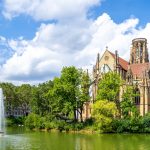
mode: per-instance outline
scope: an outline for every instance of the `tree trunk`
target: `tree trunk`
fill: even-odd
[[[83,121],[83,115],[82,117],[83,108],[81,108],[80,110],[81,114],[80,112],[80,119],[82,123]]]
[[[75,123],[77,120],[76,113],[76,109],[74,107],[74,119]]]

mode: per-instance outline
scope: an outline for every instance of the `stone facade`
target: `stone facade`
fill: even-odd
[[[86,104],[85,103],[83,118],[84,116],[84,119],[90,118],[91,114],[91,107],[94,102],[96,98],[98,87],[98,83],[99,83],[101,79],[103,74],[112,71],[116,72],[121,76],[124,81],[125,79],[125,85],[123,86],[130,85],[134,85],[135,89],[135,91],[139,96],[135,97],[135,104],[139,110],[141,116],[145,115],[145,114],[150,111],[150,67],[148,51],[147,44],[147,40],[144,38],[137,38],[132,40],[132,46],[130,52],[130,58],[129,62],[120,57],[119,56],[117,51],[115,51],[115,54],[111,52],[110,52],[107,47],[101,59],[98,53],[97,57],[96,64],[94,65],[93,70],[92,95],[91,101]],[[120,101],[123,93],[123,89],[126,87],[120,87],[119,97]]]

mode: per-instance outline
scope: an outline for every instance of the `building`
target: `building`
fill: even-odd
[[[91,106],[94,102],[96,98],[98,88],[98,84],[102,78],[102,74],[112,71],[116,72],[121,76],[124,81],[125,79],[125,85],[123,86],[130,85],[134,85],[135,89],[135,92],[139,94],[135,98],[135,104],[139,110],[141,116],[145,115],[145,114],[150,111],[150,67],[148,50],[147,45],[147,39],[143,38],[137,38],[132,40],[132,44],[130,52],[130,59],[131,60],[127,61],[120,57],[117,51],[115,51],[115,54],[111,52],[110,52],[107,47],[101,58],[100,57],[98,53],[96,63],[93,68],[93,73],[92,94],[92,99],[89,103],[85,105],[84,110],[84,115],[83,113],[84,119],[88,118],[92,115],[88,112],[91,112]],[[121,100],[122,95],[123,91],[123,87],[120,88],[119,99]]]

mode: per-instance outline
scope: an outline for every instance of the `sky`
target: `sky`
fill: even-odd
[[[11,82],[15,84],[30,83],[35,84],[53,79],[55,76],[59,76],[63,66],[69,66],[73,65],[79,68],[91,69],[95,62],[97,53],[103,54],[107,46],[110,51],[118,50],[120,56],[128,61],[129,59],[130,50],[132,39],[140,37],[147,38],[149,44],[150,39],[150,0],[75,0],[77,1],[71,0],[0,0],[0,82]],[[148,47],[150,51],[150,46],[148,43]]]

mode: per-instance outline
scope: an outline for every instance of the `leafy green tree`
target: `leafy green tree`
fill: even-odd
[[[89,101],[89,88],[90,82],[89,77],[87,73],[74,67],[75,66],[70,66],[72,67],[65,67],[62,69],[60,78],[54,78],[53,82],[54,84],[53,88],[47,93],[47,97],[50,105],[51,107],[51,111],[52,115],[59,117],[62,119],[72,119],[77,120],[77,114],[80,113],[80,117],[82,121],[82,117],[83,105],[88,99]]]
[[[60,78],[62,85],[63,91],[62,89],[63,94],[62,92],[62,98],[63,102],[65,102],[63,106],[65,107],[62,109],[62,113],[64,113],[68,115],[71,113],[69,112],[73,112],[74,116],[74,120],[77,120],[76,111],[77,113],[77,102],[79,98],[78,97],[79,88],[80,80],[80,74],[78,69],[77,69],[73,66],[69,67],[64,67],[61,72],[61,76]]]
[[[96,127],[98,130],[99,128],[101,132],[110,132],[112,131],[112,127],[111,124],[113,120],[114,117],[117,116],[118,111],[116,106],[114,102],[111,102],[107,100],[99,100],[95,102],[93,106],[93,109],[92,116],[95,120]]]
[[[20,106],[22,110],[24,115],[27,115],[29,110],[29,104],[32,98],[31,88],[32,90],[32,88],[30,84],[22,84],[21,86],[17,86],[16,88],[16,92],[18,104],[19,108]]]
[[[17,105],[18,107],[18,104],[16,92],[16,86],[15,86],[11,83],[0,83],[0,87],[4,90],[3,91],[5,102],[6,111],[8,112],[12,111],[10,110],[16,107]]]
[[[77,104],[78,110],[77,108],[79,115],[80,113],[80,119],[82,123],[83,120],[82,115],[83,111],[83,107],[86,102],[90,100],[89,92],[90,82],[90,78],[88,72],[81,70],[80,80],[79,91],[79,95],[78,93],[79,97],[79,99],[78,99]]]
[[[137,117],[139,114],[137,109],[135,105],[134,99],[136,95],[134,91],[134,87],[132,86],[127,86],[124,93],[123,93],[122,97],[121,106],[122,116],[125,118],[130,118],[131,116],[133,117]]]
[[[120,115],[121,114],[120,103],[119,96],[120,86],[121,86],[123,82],[120,76],[116,73],[112,72],[107,72],[109,73],[104,74],[98,85],[98,90],[97,97],[98,101],[100,98],[100,100],[102,99],[106,99],[106,100],[115,102],[116,105],[118,110],[119,110]]]
[[[51,116],[57,117],[55,116],[61,116],[62,112],[63,114],[64,104],[65,102],[63,98],[64,93],[64,89],[61,81],[60,78],[56,77],[55,77],[53,81],[53,88],[49,89],[50,90],[46,93],[46,97],[49,103],[49,108]]]
[[[53,83],[52,81],[48,81],[43,83],[42,83],[37,86],[33,86],[32,89],[32,98],[30,102],[30,106],[32,111],[33,112],[42,116],[45,115],[49,114],[51,110],[49,102],[49,99],[47,98],[47,94],[49,91],[50,90],[53,88]]]
[[[113,72],[109,72],[109,73],[104,74],[103,78],[100,81],[98,85],[98,92],[97,97],[98,101],[100,99],[107,99],[107,100],[116,102],[118,100],[118,96],[121,84],[121,79],[119,75]]]

